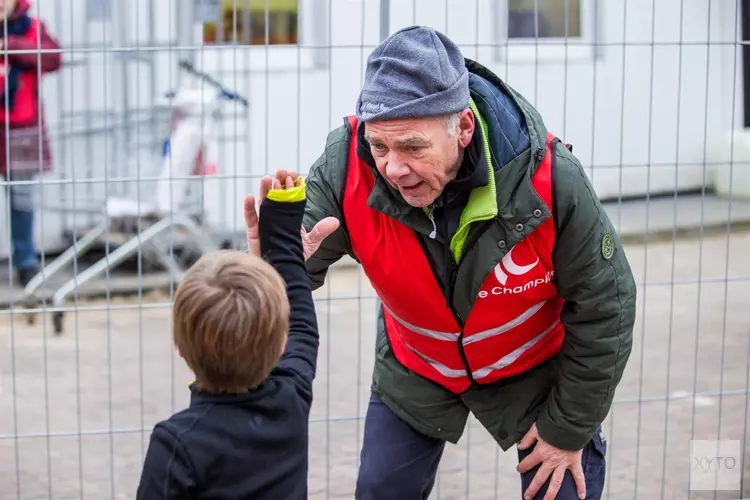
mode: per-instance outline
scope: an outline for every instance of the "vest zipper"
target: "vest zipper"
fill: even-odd
[[[446,295],[449,307],[461,329],[457,341],[459,353],[465,368],[467,375],[472,386],[478,385],[474,379],[465,351],[463,343],[464,333],[464,323],[457,312],[454,308],[452,302],[454,291],[458,273],[458,264],[454,259],[451,253],[450,248],[446,248],[446,272],[451,266],[454,271],[447,273],[448,287]]]
[[[476,386],[477,382],[475,381],[463,346],[464,326],[464,322],[452,304],[452,299],[458,272],[458,263],[456,263],[450,249],[449,242],[446,243],[444,264],[445,272],[445,277],[444,279],[437,273],[434,259],[420,237],[418,239],[435,277],[440,287],[444,292],[446,303],[453,316],[460,328],[460,333],[456,343],[468,378],[472,386]],[[434,217],[434,206],[430,206],[428,213],[428,217],[432,223],[433,227],[433,231],[430,235],[430,239],[435,239],[437,230],[436,223]]]
[[[433,228],[432,232],[430,233],[429,237],[434,240],[435,239],[437,234],[437,230],[436,223],[434,217],[434,205],[430,205],[428,213],[428,217],[432,224]]]
[[[437,268],[436,263],[423,238],[423,235],[415,231],[417,239],[428,262],[431,271],[441,290],[445,293],[446,287],[446,281],[440,273],[436,272]],[[446,304],[460,327],[463,328],[463,322],[457,312],[453,307],[452,303],[444,296]]]

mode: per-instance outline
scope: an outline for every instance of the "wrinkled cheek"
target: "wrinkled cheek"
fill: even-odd
[[[380,175],[387,179],[388,177],[386,169],[387,165],[387,163],[388,162],[375,160],[376,169]]]

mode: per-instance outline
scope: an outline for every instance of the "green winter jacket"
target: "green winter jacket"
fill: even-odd
[[[637,289],[629,264],[618,237],[575,155],[563,145],[556,145],[553,175],[554,204],[551,212],[532,188],[531,178],[546,150],[546,128],[538,112],[521,96],[483,66],[469,59],[465,60],[470,73],[471,106],[479,118],[474,138],[476,168],[486,169],[485,185],[474,187],[457,228],[455,222],[449,239],[439,228],[435,240],[429,238],[434,223],[423,210],[409,206],[378,174],[368,205],[414,229],[428,251],[433,270],[458,318],[466,319],[485,276],[512,247],[551,216],[557,231],[553,258],[557,289],[566,302],[560,317],[567,331],[560,355],[521,375],[489,385],[479,385],[457,396],[404,368],[394,357],[386,335],[380,304],[372,388],[394,412],[422,433],[454,443],[460,438],[471,411],[505,451],[518,441],[535,421],[541,438],[562,449],[581,450],[606,417],[631,351]],[[304,225],[308,231],[323,217],[336,216],[343,223],[306,262],[313,289],[322,286],[329,266],[345,255],[353,256],[342,209],[342,192],[346,178],[350,132],[344,124],[329,133],[324,152],[312,166],[307,179],[308,199]],[[367,149],[360,128],[359,152],[367,159]]]

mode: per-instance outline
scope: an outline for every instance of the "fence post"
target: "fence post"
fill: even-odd
[[[390,32],[390,0],[380,0],[380,41],[384,40],[389,36]]]

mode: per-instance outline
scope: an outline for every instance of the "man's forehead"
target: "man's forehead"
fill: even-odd
[[[431,142],[431,135],[429,125],[422,123],[378,123],[376,124],[366,123],[364,135],[369,142],[392,142],[404,144],[425,144]]]

